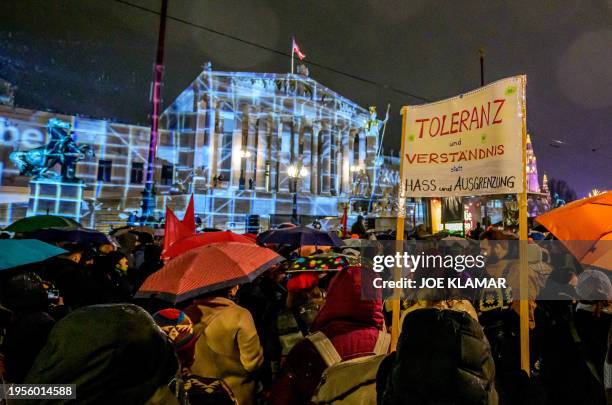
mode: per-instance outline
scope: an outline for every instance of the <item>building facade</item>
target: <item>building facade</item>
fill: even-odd
[[[218,216],[235,217],[247,213],[263,215],[276,214],[286,215],[291,212],[292,193],[298,193],[298,213],[307,216],[338,216],[338,203],[346,202],[353,196],[369,196],[372,192],[380,122],[372,113],[305,76],[286,74],[260,74],[241,72],[217,72],[206,68],[163,114],[161,124],[167,136],[175,139],[174,147],[158,149],[158,158],[176,165],[176,181],[182,184],[190,184],[192,192],[201,197],[196,202],[196,211],[201,212],[211,227]],[[291,177],[292,169],[303,176]]]
[[[352,198],[369,199],[374,189],[380,197],[387,186],[374,187],[380,176],[389,184],[389,175],[376,159],[381,121],[377,119],[375,110],[367,110],[304,75],[214,71],[208,66],[175,100],[162,115],[155,167],[156,216],[162,217],[166,206],[182,212],[191,193],[195,198],[195,210],[207,227],[236,228],[244,226],[245,214],[259,214],[264,224],[283,222],[290,218],[296,197],[298,215],[306,222],[312,217],[336,216]],[[79,218],[85,226],[103,228],[122,225],[130,214],[139,211],[144,182],[150,130],[146,127],[113,123],[108,121],[31,110],[0,105],[0,224],[7,224],[27,214],[31,179],[21,175],[9,159],[10,152],[28,150],[45,144],[47,140],[46,126],[49,119],[54,117],[71,123],[77,143],[91,145],[96,158],[78,162],[76,174],[85,184]]]

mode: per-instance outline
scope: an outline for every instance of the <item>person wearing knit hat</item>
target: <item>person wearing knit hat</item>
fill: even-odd
[[[592,301],[608,301],[612,300],[612,284],[608,276],[602,272],[597,270],[593,270],[589,269],[582,272],[578,277],[576,291],[581,300]]]
[[[156,323],[168,336],[173,343],[182,368],[189,368],[193,362],[194,356],[194,349],[196,338],[193,329],[193,324],[190,318],[183,312],[173,308],[169,308],[157,312],[152,316]]]
[[[190,370],[195,358],[195,345],[199,337],[194,331],[193,322],[186,313],[174,308],[169,308],[156,312],[153,316],[154,321],[171,340],[177,353],[181,369],[183,391],[179,394],[183,399],[183,403],[193,405],[204,405],[208,404],[223,405],[237,405],[237,402],[231,390],[224,381],[220,379],[193,375]]]

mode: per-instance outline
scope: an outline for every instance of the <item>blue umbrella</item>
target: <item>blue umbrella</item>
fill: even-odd
[[[326,232],[306,227],[292,227],[294,228],[289,228],[266,231],[257,236],[257,242],[261,244],[266,244],[270,243],[277,244],[281,244],[293,246],[303,246],[307,245],[339,247],[344,245],[343,241],[333,232]]]
[[[4,270],[33,263],[37,263],[61,254],[67,253],[67,251],[55,246],[38,240],[30,239],[6,239],[0,241],[0,270]]]
[[[41,229],[27,235],[29,238],[51,243],[64,242],[97,245],[106,244],[112,244],[111,240],[108,236],[101,232],[93,229],[89,229],[78,227],[71,227],[69,228],[51,228]]]

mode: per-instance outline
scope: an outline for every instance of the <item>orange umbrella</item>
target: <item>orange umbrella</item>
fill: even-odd
[[[162,253],[162,258],[167,259],[171,259],[197,247],[215,243],[230,242],[235,242],[255,244],[254,240],[245,236],[234,233],[230,231],[226,231],[224,232],[213,232],[196,234],[179,240],[170,245],[168,249]]]
[[[579,200],[550,211],[536,218],[536,221],[548,229],[557,239],[561,240],[569,251],[582,263],[612,270],[612,190],[608,192],[592,197]]]
[[[164,267],[147,278],[136,294],[136,298],[142,298],[153,297],[176,303],[213,291],[252,281],[264,271],[281,262],[285,259],[269,249],[258,246],[252,243],[225,242],[201,246],[187,252],[169,261]]]

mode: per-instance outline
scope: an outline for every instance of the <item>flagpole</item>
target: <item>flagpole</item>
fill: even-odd
[[[291,58],[291,74],[294,74],[294,61],[295,45],[295,41],[293,37],[292,40],[292,44],[291,49],[292,47]]]

